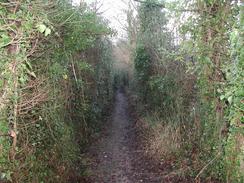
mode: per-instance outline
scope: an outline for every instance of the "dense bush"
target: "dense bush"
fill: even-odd
[[[76,8],[67,0],[34,1],[0,1],[0,30],[1,34],[0,41],[0,74],[0,128],[1,132],[0,143],[0,175],[2,180],[17,182],[66,182],[72,177],[82,175],[82,162],[81,157],[82,149],[91,136],[99,129],[103,115],[109,106],[113,96],[112,84],[113,85],[112,45],[107,36],[112,33],[104,20],[83,4]]]
[[[231,182],[243,182],[243,176],[242,170],[243,166],[243,130],[242,126],[243,106],[241,101],[243,97],[243,82],[239,79],[243,77],[242,71],[243,65],[242,51],[243,45],[242,14],[243,4],[235,1],[178,1],[162,4],[157,1],[149,0],[139,4],[138,18],[140,23],[135,58],[135,82],[139,99],[138,107],[143,113],[143,118],[149,123],[152,130],[152,135],[148,137],[149,147],[154,156],[172,158],[172,153],[181,166],[188,168],[182,169],[183,173],[191,176],[200,181],[201,177],[205,180],[215,180]],[[173,37],[167,29],[167,20],[166,11],[175,15],[178,23],[178,37]],[[159,10],[164,6],[168,10]]]

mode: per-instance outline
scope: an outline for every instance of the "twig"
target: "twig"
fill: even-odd
[[[218,153],[215,157],[204,166],[200,171],[195,178],[196,181],[199,177],[210,164],[211,164],[219,157],[220,153]]]
[[[73,59],[74,58],[71,58],[72,68],[75,79],[76,83],[78,82],[76,73],[74,64]],[[72,57],[72,56],[71,55],[71,57]]]
[[[27,57],[31,56],[35,51],[38,41],[38,39],[36,39],[34,45],[31,50],[27,55]]]
[[[5,134],[0,133],[0,137],[6,137],[10,136],[9,133]]]

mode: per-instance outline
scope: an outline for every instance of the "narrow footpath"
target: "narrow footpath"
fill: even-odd
[[[119,90],[116,95],[116,99],[113,113],[111,117],[111,121],[107,125],[105,129],[104,135],[94,144],[92,146],[89,151],[89,155],[92,160],[90,163],[90,169],[91,175],[88,182],[91,183],[138,183],[143,182],[148,183],[177,182],[181,180],[175,177],[168,177],[166,173],[170,170],[166,165],[159,162],[156,163],[151,159],[145,156],[145,150],[139,136],[138,131],[132,117],[131,113],[129,109],[128,99],[126,95],[123,90]]]

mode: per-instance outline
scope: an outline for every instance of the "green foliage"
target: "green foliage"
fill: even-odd
[[[51,35],[51,29],[45,26],[47,25],[43,24],[40,24],[36,26],[38,27],[37,28],[39,32],[45,34],[43,35],[48,36],[50,33]]]
[[[165,16],[165,12],[161,12],[161,7],[157,5],[157,1],[152,1],[148,0],[140,5],[138,14],[140,26],[138,36],[137,45],[134,62],[137,90],[141,97],[143,101],[151,105],[153,108],[160,107],[160,105],[155,105],[162,102],[162,100],[155,99],[153,96],[159,94],[160,87],[156,89],[155,84],[153,80],[154,75],[163,72],[158,68],[162,68],[166,65],[167,51],[171,47],[169,39],[170,39],[170,35],[167,30],[166,27],[167,20]],[[157,101],[156,103],[152,101]]]
[[[243,74],[244,62],[243,47],[244,49],[243,40],[243,30],[244,32],[243,26],[244,16],[243,11],[244,13],[243,5],[240,5],[240,22],[237,22],[236,25],[237,29],[235,28],[230,36],[230,38],[232,45],[231,50],[232,56],[232,60],[233,58],[232,64],[228,65],[226,69],[228,75],[228,84],[224,91],[222,95],[222,100],[228,101],[230,105],[227,109],[227,118],[230,124],[229,133],[226,144],[225,151],[226,175],[228,181],[243,182],[244,180],[244,175],[242,170],[243,168],[243,159],[244,155],[243,151],[244,145],[243,146],[244,133],[243,122],[244,124],[243,114],[244,108],[243,101],[244,95]]]
[[[151,64],[152,64],[150,60],[150,56],[148,55],[147,51],[144,47],[140,46],[139,46],[136,51],[135,62],[135,69],[137,73],[137,78],[138,80],[142,85],[148,82],[149,80],[152,67]]]
[[[71,5],[70,1],[62,0],[55,0],[45,1],[39,0],[35,1],[11,2],[1,3],[0,10],[0,83],[0,130],[5,136],[0,137],[0,164],[1,179],[5,181],[10,179],[14,182],[68,182],[70,177],[81,176],[83,170],[81,156],[83,146],[88,142],[93,133],[101,127],[104,114],[112,101],[113,95],[113,71],[111,42],[105,37],[113,33],[104,20],[86,6],[75,7]],[[11,162],[7,155],[12,153],[16,154],[14,155]],[[15,133],[17,137],[17,145],[13,143]],[[15,11],[11,10],[12,5],[17,7]]]
[[[232,1],[217,1],[213,0],[207,1],[201,0],[199,1],[175,1],[166,3],[166,6],[169,10],[162,11],[160,6],[155,6],[154,1],[148,1],[140,4],[138,15],[140,24],[137,43],[138,47],[136,51],[135,66],[137,85],[137,93],[142,102],[138,105],[143,105],[152,112],[151,116],[156,113],[160,118],[157,123],[163,127],[179,126],[180,133],[175,132],[179,139],[181,146],[178,159],[185,158],[191,168],[189,174],[198,180],[209,178],[216,179],[222,182],[243,182],[243,174],[240,172],[243,167],[243,74],[243,13],[242,15],[243,4]],[[168,17],[171,17],[171,21],[177,21],[180,25],[175,29],[179,37],[174,39],[167,30],[166,26]],[[193,159],[189,162],[189,156]]]

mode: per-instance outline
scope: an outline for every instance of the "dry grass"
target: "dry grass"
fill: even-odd
[[[180,131],[179,127],[175,128],[170,125],[171,124],[163,125],[160,123],[159,123],[154,126],[153,125],[150,129],[150,132],[151,130],[153,135],[149,138],[148,139],[148,147],[153,156],[155,156],[159,158],[166,157],[164,158],[169,158],[171,157],[178,152],[181,146],[181,138]]]
[[[146,147],[147,151],[149,155],[150,156],[159,160],[164,159],[170,159],[175,158],[182,148],[182,136],[179,125],[175,127],[170,123],[165,123],[161,121],[157,114],[151,114],[148,116],[153,116],[153,118],[151,117],[146,117],[142,119],[139,120],[138,127],[139,125],[142,130],[143,134],[143,139],[145,139]]]

